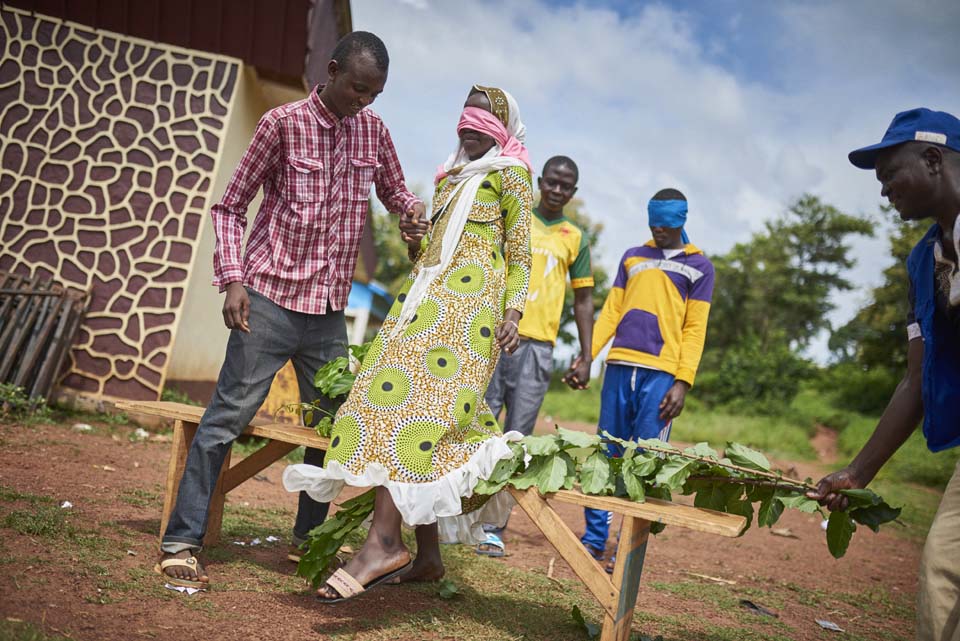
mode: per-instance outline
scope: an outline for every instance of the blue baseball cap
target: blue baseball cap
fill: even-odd
[[[878,154],[883,149],[911,141],[918,141],[937,144],[960,152],[960,119],[948,113],[935,111],[925,108],[917,108],[896,114],[883,137],[880,143],[857,149],[849,153],[848,158],[854,166],[864,169],[874,169]]]

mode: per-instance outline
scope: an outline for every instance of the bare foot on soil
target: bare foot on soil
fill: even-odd
[[[410,570],[401,575],[390,580],[388,583],[393,584],[423,582],[437,582],[441,580],[445,573],[445,568],[441,560],[435,559],[423,559],[420,556],[416,557]]]

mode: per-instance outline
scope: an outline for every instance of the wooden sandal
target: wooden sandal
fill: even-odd
[[[205,590],[209,588],[209,582],[205,582],[197,580],[181,579],[168,574],[164,571],[170,567],[184,567],[192,570],[199,580],[199,563],[195,556],[191,556],[187,558],[178,558],[174,557],[163,560],[156,564],[154,568],[155,572],[162,575],[167,583],[180,587],[186,587]]]

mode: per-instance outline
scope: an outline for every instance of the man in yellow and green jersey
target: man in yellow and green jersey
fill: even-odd
[[[566,156],[553,156],[546,162],[538,182],[540,201],[534,210],[531,226],[531,249],[533,260],[526,307],[519,325],[520,345],[513,354],[502,354],[484,397],[496,418],[505,407],[506,416],[502,423],[504,432],[517,431],[525,435],[531,434],[550,382],[553,366],[553,350],[559,331],[568,275],[574,291],[574,313],[582,355],[575,372],[568,376],[571,385],[583,390],[589,380],[593,317],[593,279],[589,246],[584,232],[563,214],[563,210],[576,192],[579,173],[575,162]],[[502,557],[504,547],[497,530],[488,530],[488,540],[477,548],[478,553]]]

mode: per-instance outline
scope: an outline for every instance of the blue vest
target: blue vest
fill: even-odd
[[[929,449],[934,452],[960,445],[960,338],[950,326],[943,314],[936,311],[934,272],[935,268],[934,247],[939,234],[939,224],[934,224],[919,243],[912,250],[906,263],[914,292],[914,312],[921,329],[924,342],[924,353],[922,365],[922,396],[924,411],[923,431]]]

